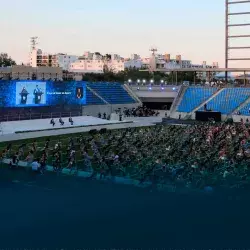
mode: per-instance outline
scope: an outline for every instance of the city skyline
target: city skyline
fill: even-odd
[[[65,0],[58,1],[38,0],[34,1],[28,0],[21,1],[12,0],[2,3],[2,8],[7,9],[0,15],[0,20],[3,24],[0,44],[1,52],[6,52],[18,63],[27,62],[30,49],[30,36],[39,36],[39,43],[38,48],[51,53],[64,53],[76,55],[81,55],[86,51],[105,53],[115,53],[127,57],[135,53],[145,57],[150,56],[149,48],[153,45],[157,47],[160,53],[168,53],[173,56],[181,54],[183,59],[188,59],[195,63],[208,62],[206,63],[218,62],[220,66],[224,67],[224,47],[225,43],[224,30],[224,0],[211,0],[207,2],[196,0],[189,1],[185,0],[178,0],[171,2],[163,0],[157,0],[153,2],[149,0],[128,0],[124,2],[112,0],[103,1],[99,0],[88,1],[82,0],[73,0],[69,3]],[[250,62],[232,62],[230,66],[238,65],[244,67],[248,66]],[[245,51],[239,53],[249,53]]]

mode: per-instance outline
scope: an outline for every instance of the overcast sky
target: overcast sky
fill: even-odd
[[[9,53],[17,62],[27,62],[30,45],[29,40],[31,36],[39,36],[39,48],[46,52],[55,53],[59,52],[71,54],[80,55],[85,51],[89,51],[105,53],[116,53],[126,57],[133,53],[137,53],[143,56],[149,56],[149,48],[153,45],[157,47],[160,53],[170,53],[174,58],[176,54],[181,54],[183,59],[191,59],[195,64],[204,61],[208,63],[219,62],[220,66],[224,66],[224,15],[225,11],[224,6],[225,0],[112,0],[9,0],[2,0],[1,5],[0,25],[1,23],[0,51]],[[242,33],[250,33],[249,27],[241,29]],[[250,40],[245,39],[237,44],[247,44]],[[243,4],[240,10],[246,10],[249,5]],[[248,66],[249,62],[244,62],[237,66]],[[249,54],[245,51],[231,56]],[[242,22],[237,17],[234,22]],[[234,12],[241,7],[234,7]]]

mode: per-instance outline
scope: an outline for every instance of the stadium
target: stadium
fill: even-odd
[[[228,22],[231,15],[248,15],[250,12],[229,12],[229,5],[250,3],[250,1],[230,1],[226,0],[226,21],[225,68],[189,68],[165,69],[157,65],[153,48],[148,68],[139,71],[148,73],[149,78],[138,78],[139,70],[134,77],[120,81],[84,81],[84,75],[67,72],[58,67],[43,67],[17,66],[0,68],[0,195],[1,199],[0,212],[0,247],[20,249],[34,248],[79,249],[166,249],[189,249],[245,248],[249,246],[248,229],[249,225],[250,155],[250,99],[249,68],[229,68],[229,62],[250,60],[246,57],[237,58],[231,57],[229,51],[245,49],[250,47],[231,47],[228,40],[249,37],[248,34],[235,35],[229,34],[229,27],[249,26],[250,24],[233,24]],[[190,73],[193,82],[185,80],[186,73]],[[205,81],[197,80],[201,76],[205,76]],[[158,77],[173,79],[168,82]],[[241,75],[234,78],[235,71]]]
[[[84,194],[84,201],[92,205],[90,194],[102,201],[101,194],[107,198],[106,189],[112,189],[112,193],[116,192],[116,197],[123,206],[128,206],[121,199],[129,194],[129,202],[139,200],[149,191],[150,197],[145,198],[151,201],[159,198],[160,206],[166,207],[157,192],[168,194],[168,200],[175,199],[171,194],[188,195],[188,201],[192,200],[191,194],[200,200],[205,199],[204,194],[220,194],[228,191],[245,193],[249,186],[249,168],[250,146],[249,142],[250,90],[247,86],[232,87],[224,86],[199,86],[171,85],[162,87],[157,85],[137,86],[118,83],[94,83],[78,81],[65,82],[60,81],[18,80],[0,81],[2,95],[0,148],[1,156],[1,175],[2,183],[15,183],[15,188],[26,195],[40,203],[37,199],[45,195],[47,200],[51,191],[55,200],[61,191],[65,201],[74,194],[74,202],[82,202],[80,196]],[[66,215],[69,224],[77,222],[70,215]],[[26,209],[26,218],[37,214]],[[152,105],[158,107],[163,107],[166,109],[151,109]],[[113,207],[118,205],[113,201],[108,201]],[[101,238],[100,247],[106,241]],[[18,242],[25,236],[21,233]],[[117,237],[117,242],[126,242]],[[2,190],[4,195],[11,191]],[[181,202],[187,201],[181,195]],[[35,237],[33,242],[41,242]],[[208,204],[206,198],[203,203]],[[62,237],[56,235],[57,240]],[[27,204],[31,202],[25,199]],[[68,200],[65,204],[71,204]]]
[[[249,144],[250,88],[244,87],[170,86],[164,88],[156,86],[140,88],[118,83],[93,83],[77,81],[65,82],[21,80],[0,82],[2,96],[1,129],[1,142],[0,147],[2,164],[9,164],[11,168],[20,167],[32,168],[32,162],[43,162],[43,170],[39,167],[41,172],[51,171],[97,179],[109,179],[113,177],[112,181],[144,187],[155,184],[160,189],[170,189],[175,188],[170,177],[174,173],[173,178],[179,180],[183,187],[189,186],[195,189],[202,189],[211,188],[217,185],[225,185],[226,176],[230,175],[236,181],[227,184],[232,186],[247,185],[248,177],[248,169],[238,171],[234,168],[235,164],[248,165]],[[153,103],[161,107],[170,102],[170,110],[154,110],[148,107]],[[178,144],[173,143],[178,140]]]

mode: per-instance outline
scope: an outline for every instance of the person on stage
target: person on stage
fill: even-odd
[[[36,88],[33,92],[33,93],[35,97],[35,104],[40,104],[41,102],[41,100],[43,93],[39,87],[37,86],[39,85],[36,85]]]
[[[27,97],[29,94],[25,87],[24,86],[21,92],[20,91],[21,99],[20,104],[21,104],[25,105],[27,102]]]
[[[82,88],[77,88],[76,95],[77,99],[81,99],[83,97]]]
[[[64,125],[64,122],[60,116],[59,121],[59,123],[62,125]]]
[[[72,117],[69,117],[69,124],[70,122],[72,126],[74,123]]]
[[[55,122],[53,118],[52,118],[50,122],[50,124],[54,125],[52,126],[54,127],[55,126]]]

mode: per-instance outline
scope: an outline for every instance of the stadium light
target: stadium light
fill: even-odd
[[[154,80],[152,79],[149,81],[152,83],[154,83]]]
[[[147,80],[143,79],[143,83],[146,83],[146,81]]]
[[[140,83],[142,81],[139,79],[138,78],[137,83]]]
[[[161,80],[161,83],[164,83],[164,80]]]
[[[174,91],[177,89],[174,87],[171,89]]]
[[[128,82],[131,83],[133,81],[130,79],[128,79]]]

